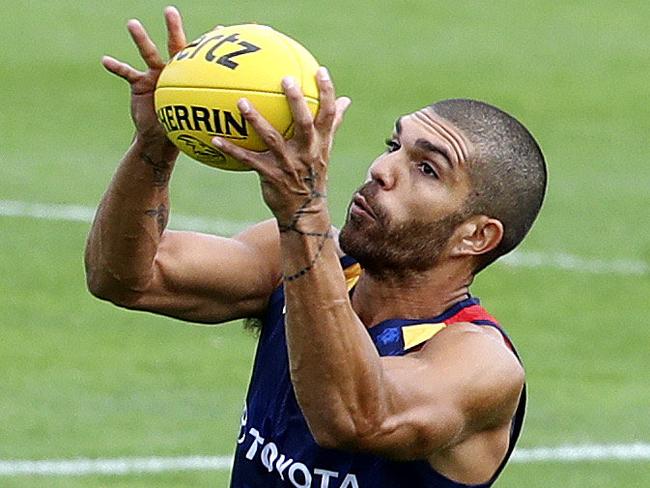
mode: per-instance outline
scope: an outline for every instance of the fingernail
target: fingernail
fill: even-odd
[[[243,98],[238,101],[238,107],[241,113],[247,113],[249,112],[251,108],[250,104],[246,98]]]
[[[218,147],[222,147],[223,145],[222,141],[218,137],[214,137],[212,140],[212,144]]]
[[[290,76],[286,76],[288,77],[283,78],[282,82],[282,86],[286,89],[288,89],[294,87],[296,83],[294,78]]]
[[[326,81],[330,81],[331,79],[329,72],[327,68],[323,66],[321,66],[318,71],[319,71],[319,73],[321,80]]]

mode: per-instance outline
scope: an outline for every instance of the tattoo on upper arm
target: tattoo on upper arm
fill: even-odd
[[[313,168],[309,168],[309,175],[304,177],[302,180],[308,183],[310,192],[305,200],[292,217],[290,222],[286,224],[278,222],[278,226],[280,233],[294,232],[303,236],[319,238],[320,240],[318,247],[314,256],[310,262],[303,268],[297,272],[289,275],[284,275],[284,281],[293,281],[303,276],[313,268],[321,255],[327,240],[333,238],[333,234],[331,230],[331,225],[325,232],[309,231],[301,229],[298,225],[301,218],[310,213],[309,208],[316,200],[322,199],[326,199],[326,194],[317,190],[316,187],[318,180],[318,174]]]
[[[166,226],[168,218],[168,210],[165,204],[161,203],[157,208],[146,210],[145,214],[150,217],[155,218],[158,226],[158,230],[161,235]]]
[[[143,152],[139,154],[141,160],[151,167],[153,173],[152,184],[156,187],[164,187],[168,184],[171,173],[171,165],[168,161],[162,160],[158,161],[154,161],[152,157],[146,153]]]

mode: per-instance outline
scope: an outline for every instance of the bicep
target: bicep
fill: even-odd
[[[496,344],[490,337],[448,330],[441,333],[420,351],[401,357],[386,357],[381,360],[384,374],[386,410],[381,427],[376,431],[374,439],[369,439],[366,449],[397,459],[422,459],[459,443],[476,433],[510,421],[516,407],[520,389],[523,382],[522,370],[516,358],[501,344]]]
[[[266,221],[251,228],[232,238],[227,238],[192,232],[166,231],[161,241],[155,260],[152,280],[147,289],[135,298],[130,308],[145,310],[195,322],[214,323],[257,315],[263,311],[270,295],[280,279],[279,248],[277,231],[275,221]]]

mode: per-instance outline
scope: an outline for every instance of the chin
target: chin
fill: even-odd
[[[343,226],[340,230],[339,241],[343,250],[343,246],[350,248],[354,248],[361,244],[370,242],[378,237],[378,226],[377,222],[368,219],[364,217],[349,213]]]
[[[350,214],[339,235],[339,244],[342,251],[359,262],[366,271],[377,276],[406,276],[428,270],[437,265],[442,254],[456,226],[456,219],[451,218],[425,223],[412,221],[394,225],[388,222],[384,225],[377,221]]]
[[[367,269],[374,269],[378,266],[384,266],[389,265],[386,254],[386,249],[385,232],[374,222],[364,218],[350,215],[339,233],[339,246],[344,253],[358,261],[361,266]]]

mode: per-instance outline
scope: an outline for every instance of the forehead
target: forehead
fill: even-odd
[[[452,123],[436,114],[432,109],[428,107],[399,118],[396,122],[396,130],[402,139],[414,140],[424,139],[441,148],[452,164],[462,166],[473,157],[474,148],[468,137]]]

